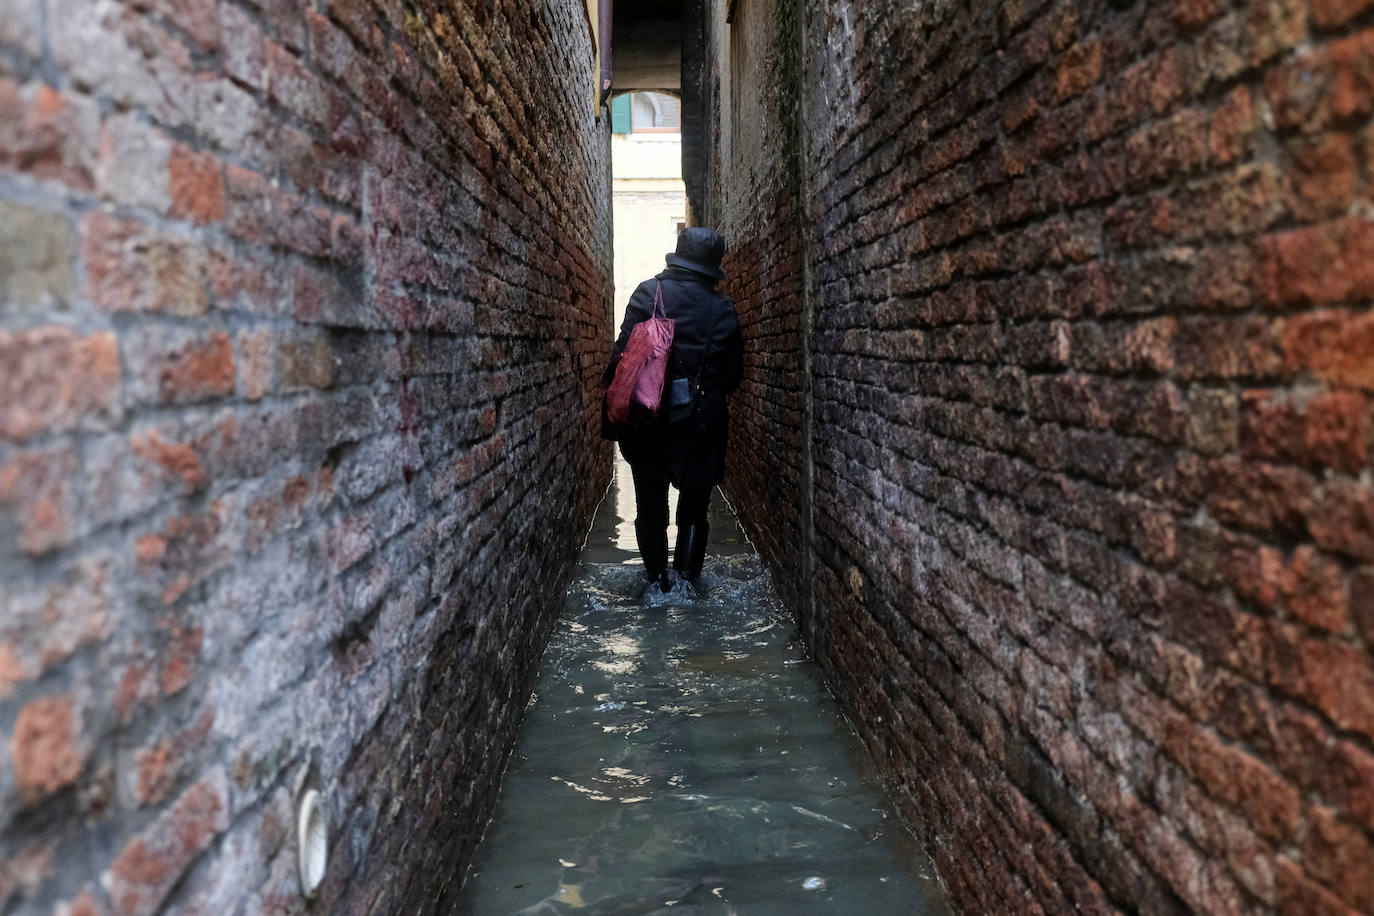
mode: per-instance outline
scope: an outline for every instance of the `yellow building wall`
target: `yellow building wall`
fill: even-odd
[[[681,151],[680,134],[614,135],[612,142],[614,242],[615,250],[614,272],[616,303],[616,327],[618,331],[628,298],[638,284],[660,272],[665,266],[664,256],[675,249],[678,224],[686,221],[686,192],[681,177]]]

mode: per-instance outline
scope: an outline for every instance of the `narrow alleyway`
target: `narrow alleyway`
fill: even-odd
[[[681,582],[670,595],[642,594],[632,528],[633,500],[617,483],[629,475],[624,464],[601,506],[584,552],[581,576],[570,590],[495,811],[465,890],[461,911],[474,914],[823,913],[944,913],[943,897],[927,861],[887,806],[861,746],[827,693],[777,601],[763,566],[720,496],[714,501],[713,544],[700,596],[690,597]]]
[[[452,3],[363,0],[0,0],[0,916],[447,916],[451,913],[957,913],[1134,916],[1374,916],[1374,0],[973,0],[474,0]],[[729,470],[704,595],[636,596],[639,573],[600,418],[627,250],[659,258],[679,225],[716,229],[744,344],[742,383],[730,396]],[[616,197],[653,200],[657,222],[617,220]]]

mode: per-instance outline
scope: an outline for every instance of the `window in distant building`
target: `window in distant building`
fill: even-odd
[[[620,94],[611,100],[612,132],[616,134],[627,135],[632,132],[631,113],[631,94]]]
[[[633,93],[631,103],[633,128],[633,132],[681,132],[681,102],[676,97],[662,93],[644,92]]]

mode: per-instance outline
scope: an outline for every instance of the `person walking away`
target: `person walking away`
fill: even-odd
[[[720,267],[725,248],[722,237],[711,229],[692,227],[679,233],[676,251],[666,256],[666,270],[639,285],[631,297],[602,385],[609,386],[634,327],[654,314],[656,293],[661,293],[664,312],[676,323],[664,391],[666,406],[674,379],[685,379],[695,399],[689,416],[677,422],[667,422],[665,406],[658,421],[646,426],[613,425],[603,416],[602,436],[619,442],[621,453],[631,468],[636,500],[635,530],[647,578],[665,592],[672,590],[668,569],[668,484],[679,489],[676,521],[678,533],[673,555],[673,569],[695,586],[704,563],[709,528],[707,519],[712,490],[724,477],[728,426],[727,396],[739,386],[743,371],[743,341],[733,300],[716,288],[726,275]]]

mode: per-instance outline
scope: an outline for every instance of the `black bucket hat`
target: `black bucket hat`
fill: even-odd
[[[721,280],[725,277],[725,273],[720,267],[726,246],[721,235],[713,230],[701,227],[692,227],[683,230],[678,236],[676,252],[667,254],[665,260],[668,265],[684,268]]]

